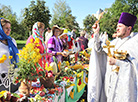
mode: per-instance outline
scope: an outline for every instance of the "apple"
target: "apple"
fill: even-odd
[[[45,96],[45,92],[41,91],[40,94],[41,97]]]

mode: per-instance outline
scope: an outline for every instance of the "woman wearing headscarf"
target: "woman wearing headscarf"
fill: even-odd
[[[48,55],[46,52],[46,45],[45,45],[43,36],[44,32],[45,24],[41,22],[36,22],[33,26],[32,30],[32,34],[28,39],[26,44],[33,42],[34,44],[35,39],[38,38],[39,39],[39,43],[36,43],[40,45],[39,46],[35,45],[38,46],[36,47],[40,49],[40,53],[42,56],[42,57],[39,62],[39,65],[44,68],[45,67],[46,59],[46,58]],[[32,40],[34,41],[31,41]]]
[[[17,45],[15,39],[10,37],[11,28],[11,24],[9,20],[2,18],[0,18],[0,61],[1,59],[0,64],[0,91],[5,90],[9,90],[9,84],[11,84],[10,87],[11,85],[11,92],[15,92],[18,88],[19,85],[18,84],[16,85],[12,84],[11,82],[8,77],[8,71],[10,67],[10,63],[17,63],[19,58],[18,57],[17,53],[18,53]],[[3,62],[1,62],[3,57],[4,59],[5,57],[5,61]],[[9,57],[9,56],[12,56],[10,60]],[[15,65],[14,67],[16,67]]]

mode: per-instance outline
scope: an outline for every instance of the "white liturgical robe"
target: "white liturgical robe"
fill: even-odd
[[[130,36],[127,37],[122,39],[118,38],[114,39],[111,43],[111,45],[115,45],[115,48],[111,48],[111,52],[113,55],[113,51],[117,50],[120,51],[122,50],[123,52],[127,51],[128,55],[126,59],[124,60],[118,60],[117,58],[116,65],[113,66],[109,65],[106,59],[107,59],[107,49],[102,47],[105,44],[101,43],[106,41],[103,40],[102,42],[99,38],[99,35],[97,34],[94,35],[94,42],[93,49],[91,53],[91,55],[89,67],[88,88],[88,102],[138,102],[138,34],[136,33],[131,33]],[[111,71],[117,67],[115,66],[119,66],[120,68],[118,73],[113,71]]]

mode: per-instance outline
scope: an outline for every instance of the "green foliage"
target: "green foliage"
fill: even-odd
[[[24,46],[25,48],[26,40],[16,40],[17,46],[18,49],[22,49]]]
[[[34,23],[38,21],[43,22],[46,26],[47,28],[49,26],[50,16],[51,18],[50,12],[48,8],[48,7],[45,6],[45,3],[47,3],[43,0],[36,0],[36,3],[35,1],[31,1],[31,3],[28,8],[25,8],[25,11],[23,15],[24,19],[23,22],[30,31],[32,30],[32,27]]]
[[[13,13],[11,7],[9,6],[0,5],[0,16],[6,19],[10,20],[11,24],[11,32],[10,36],[14,38],[15,39],[22,39],[23,40],[27,38],[26,31],[27,30],[25,30],[23,25],[18,23],[17,21],[17,17],[15,13]]]
[[[51,25],[51,27],[56,24],[63,28],[65,28],[71,30],[74,28],[78,29],[79,28],[78,24],[75,19],[77,18],[75,17],[70,13],[72,12],[70,8],[66,3],[66,1],[62,0],[57,0],[57,1],[54,5],[53,13],[54,11],[54,13]]]
[[[87,15],[83,21],[83,24],[85,28],[83,29],[86,31],[90,34],[91,34],[92,26],[96,21],[97,20],[95,16],[94,18],[94,15],[90,15],[89,13],[88,17]]]
[[[138,18],[138,0],[116,0],[112,5],[110,8],[106,9],[105,10],[106,13],[104,14],[102,19],[100,20],[100,24],[101,32],[102,32],[106,31],[109,35],[109,38],[112,38],[112,34],[116,31],[116,26],[120,17],[120,16],[122,12],[126,12],[136,15]],[[138,19],[134,27],[134,32],[138,32]]]
[[[3,15],[3,13],[1,9],[0,10],[0,17],[4,16]]]
[[[19,55],[18,53],[19,58],[19,62],[15,64],[19,67],[15,69],[17,69],[17,70],[15,74],[16,81],[20,81],[25,79],[28,80],[34,80],[34,79],[39,77],[40,76],[44,75],[45,77],[45,69],[43,68],[38,64],[40,60],[42,57],[39,51],[41,50],[38,48],[36,48],[36,46],[39,42],[39,38],[38,40],[36,39],[35,38],[35,43],[33,42],[28,44],[21,50],[20,51]]]

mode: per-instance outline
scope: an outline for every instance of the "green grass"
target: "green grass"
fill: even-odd
[[[26,41],[28,40],[16,40],[16,43],[19,44],[26,44]]]
[[[27,40],[16,40],[17,46],[18,49],[22,49],[25,45]]]

